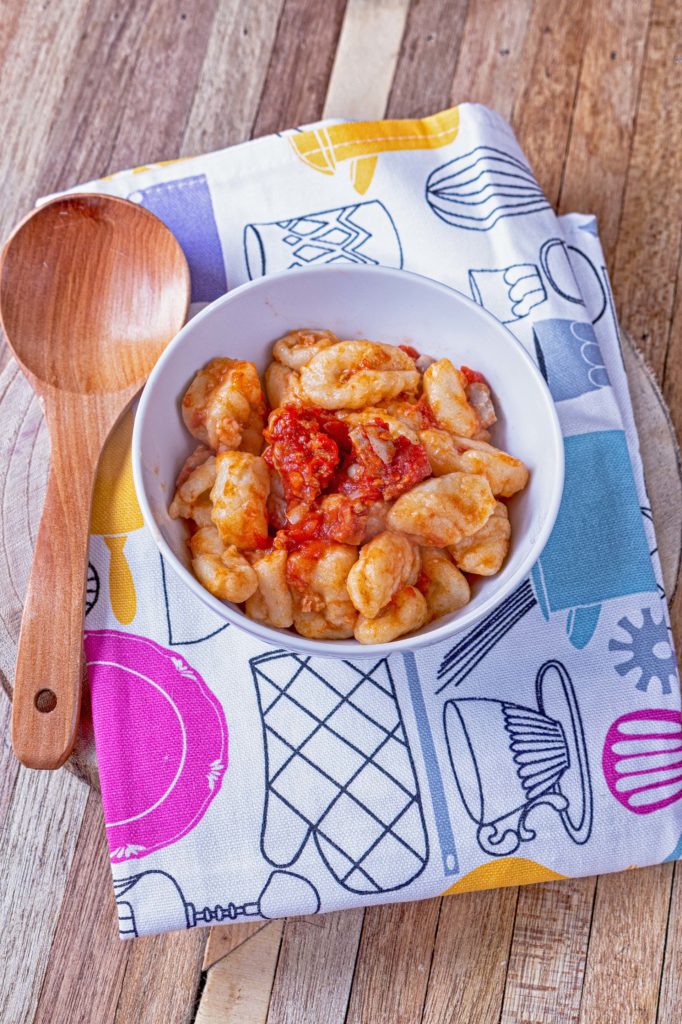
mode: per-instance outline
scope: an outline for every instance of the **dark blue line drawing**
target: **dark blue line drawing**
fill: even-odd
[[[501,218],[528,214],[550,208],[550,205],[528,165],[505,151],[489,146],[481,146],[448,162],[431,172],[426,183],[426,200],[436,216],[452,226],[468,230],[489,231]]]
[[[278,221],[246,224],[243,241],[245,261],[249,278],[253,279],[274,271],[319,264],[344,264],[381,265],[399,268],[403,267],[403,254],[401,242],[394,220],[385,205],[377,199],[341,207],[307,213]]]
[[[131,193],[128,198],[148,209],[162,220],[171,230],[183,249],[190,269],[192,302],[210,302],[227,292],[227,281],[222,250],[211,194],[206,175],[199,175],[158,183]]]
[[[366,670],[347,661],[335,663],[333,681],[325,677],[329,662],[276,650],[250,659],[256,689],[264,737],[266,787],[261,840],[262,856],[275,867],[289,867],[297,861],[311,836],[326,867],[341,886],[354,893],[371,894],[392,891],[406,886],[422,872],[428,860],[428,840],[417,779],[388,662],[384,658]]]
[[[459,873],[459,863],[443,783],[424,699],[422,682],[419,677],[415,656],[411,651],[403,655],[407,678],[413,706],[431,797],[434,815],[441,851],[444,873],[446,877]]]
[[[596,323],[604,314],[607,304],[607,295],[599,272],[587,255],[577,247],[567,244],[562,238],[554,237],[545,241],[540,250],[539,258],[541,266],[553,290],[567,301],[591,308],[593,302],[584,300],[594,298],[595,315],[591,316],[592,323]]]
[[[616,672],[625,679],[632,671],[639,670],[635,688],[646,693],[655,679],[660,685],[662,694],[666,695],[672,693],[677,678],[676,661],[672,644],[672,635],[662,608],[660,621],[655,622],[650,607],[641,608],[642,625],[638,626],[626,616],[619,619],[617,625],[628,637],[627,641],[615,636],[609,640],[608,648],[610,652],[623,654],[624,659],[614,665]]]
[[[257,899],[239,904],[234,902],[197,909],[193,903],[187,901],[176,879],[166,871],[152,869],[136,875],[113,881],[119,919],[119,933],[122,938],[134,937],[158,930],[159,907],[163,908],[163,913],[176,928],[175,921],[183,916],[186,928],[232,921],[242,917],[259,917],[268,920],[294,912],[303,915],[316,914],[320,908],[319,892],[309,880],[296,873],[278,870],[271,873]]]
[[[210,639],[228,628],[229,624],[223,622],[213,611],[208,608],[186,588],[182,585],[173,572],[167,573],[163,557],[159,555],[161,575],[161,579],[169,646],[176,647],[197,644]]]
[[[534,345],[539,366],[555,401],[567,400],[609,385],[609,380],[599,344],[593,328],[590,323],[563,319],[549,319],[534,322],[533,327]]]
[[[474,300],[504,323],[512,323],[527,316],[533,308],[546,300],[547,293],[536,265],[531,263],[521,263],[498,269],[471,269],[468,274],[470,289]]]
[[[536,678],[537,709],[491,698],[465,698],[446,702],[443,711],[443,724],[451,765],[459,793],[468,815],[477,826],[477,841],[485,854],[509,857],[524,842],[532,841],[538,835],[528,824],[529,815],[540,806],[552,808],[558,815],[570,839],[579,846],[586,843],[591,833],[593,821],[592,789],[584,730],[572,682],[564,665],[554,659],[542,664]]]
[[[100,577],[94,565],[89,561],[88,563],[86,589],[85,613],[86,617],[93,609],[98,601],[100,590]]]
[[[436,692],[440,693],[450,685],[459,686],[496,645],[537,603],[530,580],[527,579],[489,615],[477,626],[464,636],[444,657],[438,672],[438,679],[443,681]]]
[[[545,620],[557,612],[567,611],[566,630],[571,644],[578,649],[585,648],[595,634],[602,602],[627,595],[658,592],[645,533],[624,431],[610,430],[564,437],[566,470],[563,496],[555,527],[528,580],[446,654],[439,669],[440,691],[452,684],[459,685],[509,631],[537,604]]]

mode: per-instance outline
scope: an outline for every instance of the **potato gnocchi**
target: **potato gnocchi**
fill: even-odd
[[[482,374],[444,358],[435,360],[411,348],[364,340],[342,340],[325,328],[292,330],[273,344],[273,358],[264,375],[265,396],[254,363],[218,356],[198,371],[182,401],[182,416],[189,432],[200,443],[181,466],[168,514],[187,523],[191,567],[202,585],[218,598],[239,604],[251,619],[278,629],[293,629],[305,637],[328,640],[354,638],[362,644],[388,643],[468,604],[477,578],[500,571],[510,547],[511,529],[506,502],[528,485],[529,471],[522,461],[489,443],[497,416],[490,389]]]

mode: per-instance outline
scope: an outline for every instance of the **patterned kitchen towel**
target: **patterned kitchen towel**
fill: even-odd
[[[189,259],[194,310],[236,285],[276,270],[320,263],[384,264],[429,275],[468,294],[507,325],[536,360],[556,401],[565,438],[567,483],[554,533],[529,578],[481,624],[456,641],[371,662],[337,662],[271,648],[223,622],[188,592],[162,560],[140,517],[130,475],[130,414],[113,435],[100,471],[92,520],[86,646],[99,765],[121,934],[130,936],[248,918],[267,918],[624,869],[678,857],[682,830],[682,724],[676,663],[607,272],[594,217],[578,214],[556,217],[506,122],[484,106],[464,105],[420,121],[317,124],[200,157],[135,169],[83,187],[130,198],[156,213],[174,231]]]

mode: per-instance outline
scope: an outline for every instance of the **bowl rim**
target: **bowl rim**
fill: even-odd
[[[556,521],[563,492],[565,465],[563,436],[555,404],[544,377],[523,345],[507,327],[484,307],[453,287],[419,273],[383,266],[324,265],[283,270],[244,282],[208,304],[188,320],[164,350],[152,370],[141,393],[134,420],[132,440],[132,469],[134,486],[144,522],[165,561],[199,599],[227,622],[276,648],[286,648],[298,653],[336,658],[364,659],[429,647],[462,633],[478,624],[497,607],[529,574],[545,547]],[[509,578],[477,608],[424,634],[407,635],[386,643],[362,645],[356,640],[317,640],[305,638],[297,633],[270,627],[249,618],[237,608],[212,595],[180,561],[164,537],[157,523],[145,490],[141,443],[148,411],[154,399],[155,385],[164,372],[165,365],[199,322],[246,291],[262,289],[272,280],[290,277],[295,274],[308,276],[349,274],[354,275],[376,274],[398,280],[407,275],[426,289],[438,291],[467,305],[494,329],[503,332],[525,361],[540,388],[543,412],[552,431],[543,443],[552,447],[551,456],[554,472],[548,507],[532,548]]]

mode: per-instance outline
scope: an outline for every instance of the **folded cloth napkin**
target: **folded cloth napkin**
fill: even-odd
[[[254,917],[268,918],[623,869],[679,857],[682,828],[682,724],[676,664],[609,282],[594,217],[574,213],[557,219],[506,122],[483,106],[465,105],[419,121],[325,122],[196,158],[139,168],[81,187],[130,198],[156,213],[176,233],[191,266],[193,309],[235,286],[276,270],[320,263],[382,264],[430,275],[472,297],[508,326],[540,366],[555,399],[565,437],[566,485],[556,528],[530,577],[482,623],[462,638],[410,654],[370,661],[340,662],[273,649],[224,623],[187,591],[162,560],[140,517],[130,477],[130,415],[116,428],[101,466],[94,502],[85,642],[104,811],[123,937]]]

